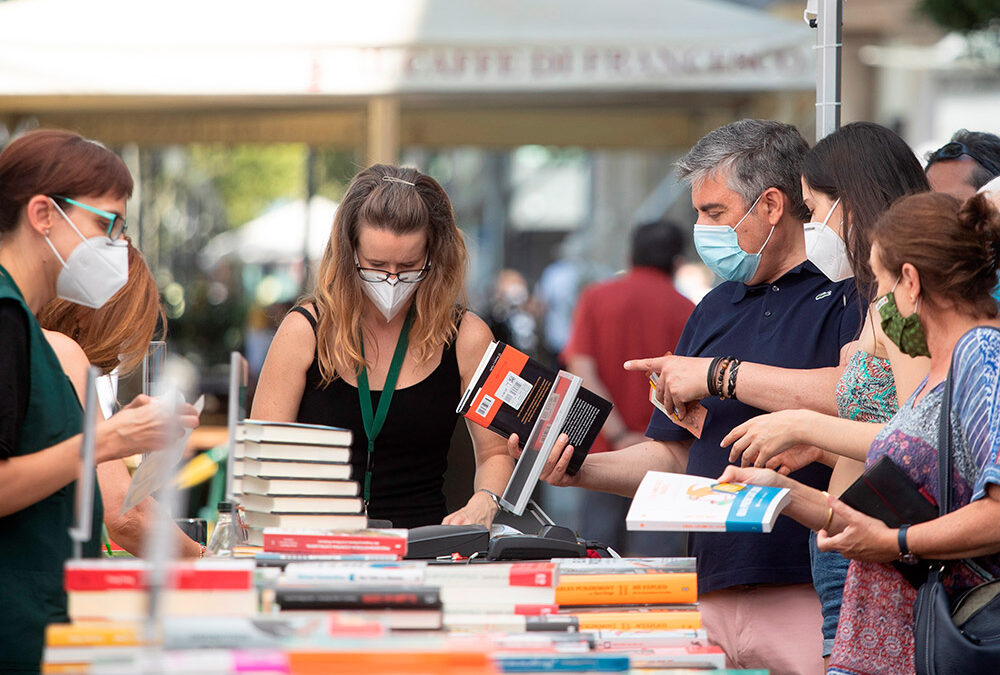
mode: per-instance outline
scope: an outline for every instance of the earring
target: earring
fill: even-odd
[[[51,229],[52,228],[49,228],[44,231],[45,236],[47,237],[50,235]]]

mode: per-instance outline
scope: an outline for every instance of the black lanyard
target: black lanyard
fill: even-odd
[[[363,488],[364,505],[367,509],[370,499],[370,490],[373,466],[374,443],[384,424],[408,345],[408,336],[415,314],[415,305],[411,304],[401,330],[379,400],[377,410],[373,413],[370,388],[366,368],[362,367],[358,374],[358,389],[364,428],[368,441],[366,467]],[[361,342],[361,351],[364,358],[363,336]]]

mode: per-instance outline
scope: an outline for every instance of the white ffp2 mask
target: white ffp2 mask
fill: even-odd
[[[836,282],[842,281],[853,276],[853,272],[847,252],[845,241],[827,224],[830,218],[840,201],[839,197],[831,207],[824,221],[804,223],[805,244],[807,259],[811,262],[830,280]]]
[[[83,241],[73,249],[67,259],[63,260],[47,235],[45,240],[63,267],[58,276],[56,293],[58,297],[73,303],[96,309],[101,307],[125,285],[128,279],[128,246],[126,242],[114,242],[106,236],[86,238],[54,200],[50,200],[65,220]]]

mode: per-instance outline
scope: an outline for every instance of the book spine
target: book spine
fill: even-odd
[[[556,603],[562,606],[573,605],[639,604],[682,604],[697,602],[697,578],[695,573],[671,573],[661,574],[567,575],[560,578],[555,597]]]
[[[145,569],[124,569],[120,570],[102,569],[88,569],[79,567],[65,569],[64,586],[66,591],[141,590],[148,588]],[[168,587],[180,590],[241,590],[253,588],[253,573],[247,569],[182,569],[170,570]]]
[[[579,630],[663,630],[696,629],[701,628],[701,616],[699,610],[669,610],[657,612],[597,612],[566,615],[577,619]]]
[[[423,568],[371,565],[362,564],[339,566],[323,566],[307,565],[303,566],[292,563],[286,569],[285,578],[301,583],[347,582],[362,583],[423,584],[425,580]]]
[[[501,654],[496,657],[496,662],[501,672],[508,673],[573,672],[627,672],[630,667],[630,658],[626,655],[603,654],[585,655],[553,654],[535,655]]]
[[[650,574],[673,573],[696,573],[696,559],[689,557],[677,557],[675,558],[597,558],[561,559],[552,562],[557,566],[559,574],[563,576],[571,575],[606,574]]]
[[[280,589],[276,591],[275,602],[284,610],[311,609],[337,609],[422,608],[433,609],[441,607],[440,595],[437,588],[425,587],[386,589],[371,588],[363,589],[346,587],[337,589]]]
[[[379,536],[361,536],[315,535],[284,533],[284,534],[264,532],[263,545],[265,552],[333,555],[370,554],[389,554],[401,557],[407,553],[407,538],[398,536],[387,537]]]
[[[426,568],[425,578],[427,583],[445,586],[479,586],[500,587],[552,587],[558,578],[556,566],[552,563],[541,563],[494,563],[487,565],[431,565]]]
[[[49,624],[46,629],[45,636],[45,645],[50,646],[82,647],[87,646],[130,646],[142,644],[139,625],[135,623],[97,622],[99,623],[56,624]]]

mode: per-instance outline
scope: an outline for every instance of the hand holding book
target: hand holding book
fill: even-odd
[[[543,481],[557,487],[569,487],[579,485],[584,465],[574,474],[568,473],[567,469],[574,455],[574,447],[568,443],[568,435],[560,434],[553,447],[548,459],[539,476],[539,480]],[[515,460],[519,459],[523,450],[520,446],[520,440],[516,434],[512,434],[507,441],[508,452]]]

